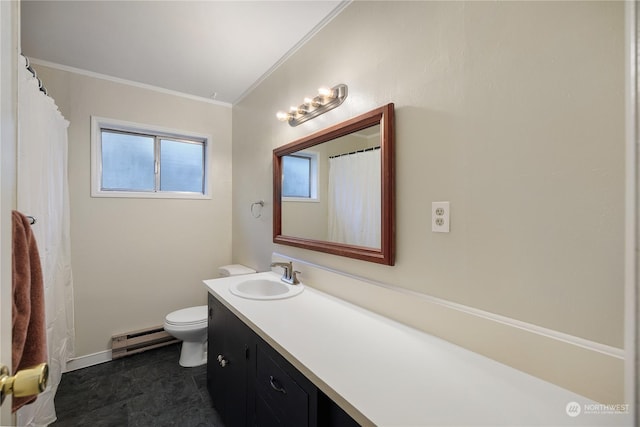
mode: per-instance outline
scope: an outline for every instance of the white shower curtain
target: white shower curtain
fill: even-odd
[[[17,209],[26,215],[33,216],[37,221],[32,227],[37,243],[41,260],[44,284],[49,372],[49,385],[33,404],[27,405],[18,410],[17,420],[19,426],[45,426],[56,420],[54,397],[67,360],[72,356],[74,349],[73,292],[70,258],[70,217],[67,172],[67,129],[69,124],[59,111],[54,101],[39,90],[38,81],[26,68],[26,59],[22,57],[19,69],[18,100]]]
[[[329,241],[367,247],[380,248],[381,244],[380,230],[381,226],[381,162],[380,149],[339,156],[329,159],[329,187],[328,192],[329,232]]]

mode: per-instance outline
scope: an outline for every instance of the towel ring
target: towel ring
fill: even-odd
[[[260,200],[259,201],[253,202],[251,205],[251,215],[256,219],[261,217],[262,213],[262,209],[264,206],[264,201]],[[254,211],[254,207],[257,205],[261,207],[260,208]]]

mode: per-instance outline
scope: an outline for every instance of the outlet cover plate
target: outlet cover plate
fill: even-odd
[[[432,232],[443,232],[448,233],[450,230],[450,204],[447,200],[443,202],[432,202]]]

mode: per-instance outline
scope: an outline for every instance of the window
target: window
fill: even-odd
[[[310,184],[311,180],[311,160],[309,157],[292,155],[282,157],[284,176],[285,178],[283,182],[283,197],[298,197],[311,198],[311,188]]]
[[[282,157],[282,172],[283,176],[282,191],[283,200],[294,201],[318,201],[318,153],[314,152],[301,151],[293,154]]]
[[[144,197],[167,198],[209,198],[207,190],[208,137],[204,136],[94,117],[92,121],[92,197]]]

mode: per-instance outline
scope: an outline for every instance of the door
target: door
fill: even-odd
[[[16,174],[15,157],[17,141],[17,60],[19,25],[19,3],[15,1],[0,1],[0,146],[0,364],[11,365],[11,312],[12,308],[11,271],[11,211],[15,205],[15,180]],[[0,408],[0,426],[14,426],[15,422],[11,413],[10,398]]]

